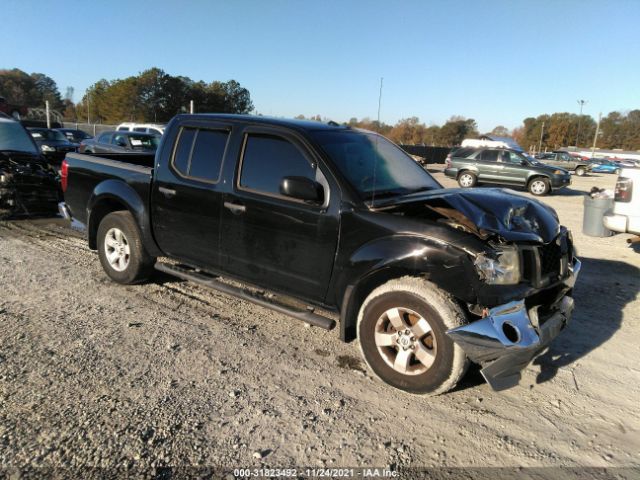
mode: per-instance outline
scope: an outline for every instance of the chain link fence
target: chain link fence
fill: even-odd
[[[115,130],[118,125],[96,124],[83,123],[69,122],[63,122],[63,127],[72,129],[81,130],[89,134],[94,136],[98,135],[103,132],[108,131]]]

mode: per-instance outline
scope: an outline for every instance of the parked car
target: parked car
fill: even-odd
[[[83,153],[119,153],[140,151],[155,152],[160,142],[160,137],[154,134],[132,132],[120,131],[108,131],[102,133],[96,138],[84,140],[80,145],[79,151]]]
[[[46,159],[53,165],[60,165],[62,161],[67,153],[77,151],[79,145],[71,142],[59,131],[45,128],[29,127],[28,130],[38,146],[39,146]]]
[[[58,204],[62,199],[62,193],[57,173],[44,159],[39,148],[27,131],[19,122],[0,112],[0,219],[14,216],[37,215],[49,215],[56,214],[58,210]]]
[[[135,123],[126,122],[121,124],[116,127],[116,131],[128,131],[161,135],[163,134],[165,129],[166,125],[162,124],[157,124]]]
[[[70,153],[61,170],[66,202],[59,207],[66,218],[74,218],[86,227],[89,247],[96,250],[106,274],[115,282],[129,284],[145,281],[155,269],[248,300],[328,330],[336,324],[330,314],[319,314],[317,308],[339,315],[341,339],[348,341],[358,338],[366,363],[378,377],[397,388],[416,393],[441,393],[454,387],[471,361],[482,364],[484,376],[493,388],[502,389],[517,384],[522,369],[556,337],[568,322],[573,309],[572,290],[581,264],[574,256],[572,237],[550,207],[534,199],[499,189],[445,189],[400,148],[376,133],[328,124],[250,116],[197,114],[176,116],[167,127],[160,149],[147,168],[118,161],[113,155],[92,156]],[[256,293],[218,280],[219,276],[234,278],[265,293]]]
[[[26,116],[28,112],[28,108],[26,106],[16,105],[9,104],[7,100],[3,97],[0,97],[0,113],[3,113],[19,121],[22,117]]]
[[[616,158],[609,158],[609,160],[613,162],[619,166],[620,167],[634,168],[638,167],[638,161],[637,161],[633,159],[621,158],[622,159]]]
[[[65,128],[58,128],[53,130],[55,130],[62,133],[70,142],[78,144],[84,140],[93,138],[93,136],[79,129]]]
[[[625,168],[621,171],[615,187],[614,207],[613,212],[609,213],[604,216],[604,225],[610,230],[622,233],[631,233],[640,236],[640,169],[630,168]]]
[[[621,169],[619,165],[612,161],[605,159],[594,159],[590,161],[591,165],[591,171],[595,173],[610,173],[619,174]]]
[[[520,152],[508,149],[490,148],[459,148],[453,150],[446,159],[445,175],[451,178],[457,179],[459,185],[464,188],[469,188],[481,184],[497,184],[524,187],[531,193],[538,196],[545,195],[553,191],[570,185],[571,177],[568,171],[560,168],[533,163]]]
[[[585,175],[586,173],[590,171],[591,165],[587,162],[578,157],[575,157],[564,151],[556,151],[552,152],[547,152],[536,155],[536,159],[545,164],[554,167],[558,167],[575,172],[576,175],[581,176]]]

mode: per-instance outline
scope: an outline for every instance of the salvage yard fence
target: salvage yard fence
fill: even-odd
[[[71,122],[63,122],[64,128],[68,128],[72,129],[81,130],[89,134],[94,136],[98,135],[103,132],[108,131],[115,130],[118,125],[98,124],[81,123]]]

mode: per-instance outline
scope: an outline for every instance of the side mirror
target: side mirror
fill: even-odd
[[[528,164],[529,163],[525,160],[521,160],[520,164],[523,166],[527,166]]]
[[[324,194],[323,187],[317,182],[305,177],[293,176],[282,178],[280,186],[280,193],[285,196],[309,202],[318,203],[322,203],[324,199]]]

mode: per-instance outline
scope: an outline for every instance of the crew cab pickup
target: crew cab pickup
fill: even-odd
[[[342,341],[358,339],[365,362],[375,374],[390,385],[409,392],[436,394],[452,389],[472,361],[481,364],[484,377],[495,390],[518,384],[521,370],[552,341],[568,323],[573,309],[572,292],[581,264],[574,254],[571,236],[552,209],[539,201],[499,189],[446,189],[397,146],[378,134],[333,124],[232,115],[178,115],[168,124],[153,162],[136,155],[134,164],[110,157],[68,153],[62,169],[62,184],[66,196],[60,212],[85,226],[90,249],[96,249],[107,276],[126,285],[147,280],[155,269],[237,296],[329,330],[338,322]]]

